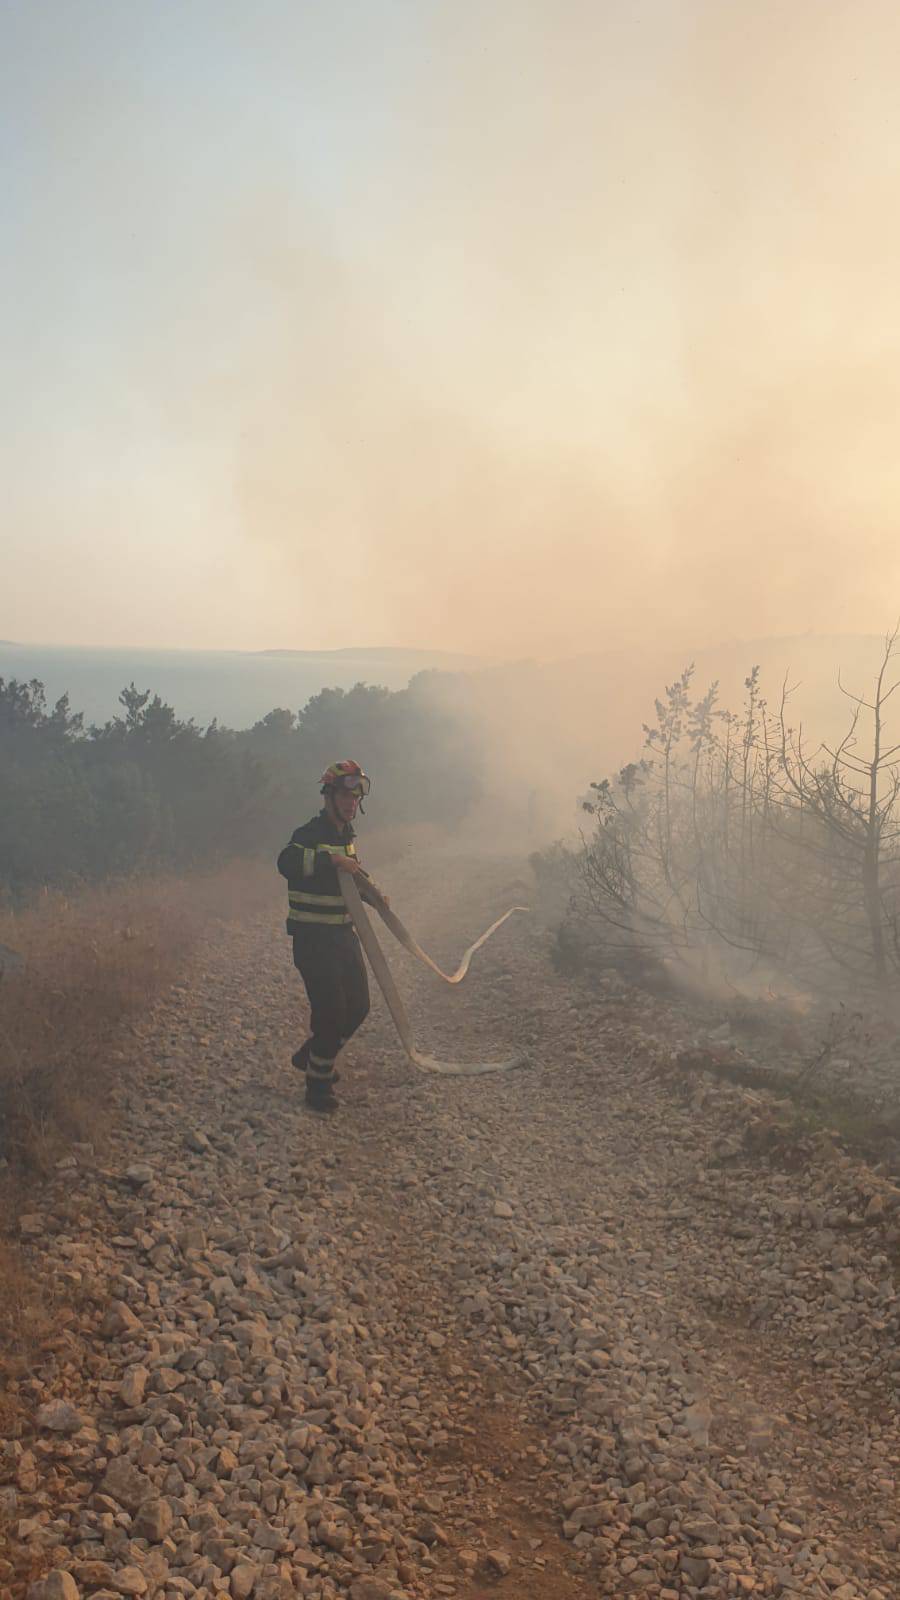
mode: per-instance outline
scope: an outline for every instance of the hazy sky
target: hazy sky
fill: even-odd
[[[0,298],[3,333],[0,636],[27,640],[239,647],[410,644],[519,655],[577,653],[655,635],[694,647],[730,636],[813,629],[881,631],[900,608],[900,12],[896,0],[536,0],[0,0]]]

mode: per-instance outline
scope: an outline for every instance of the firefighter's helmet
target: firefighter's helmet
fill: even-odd
[[[355,760],[340,760],[331,764],[321,776],[321,791],[324,795],[330,790],[341,788],[357,793],[360,799],[368,795],[371,787],[370,779]]]

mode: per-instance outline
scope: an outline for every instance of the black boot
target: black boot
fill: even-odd
[[[334,1090],[337,1081],[337,1074],[333,1073],[327,1075],[314,1073],[307,1069],[306,1076],[305,1105],[310,1109],[321,1114],[333,1113],[339,1106]]]
[[[299,1070],[305,1072],[307,1070],[310,1042],[308,1039],[292,1056],[292,1065]]]

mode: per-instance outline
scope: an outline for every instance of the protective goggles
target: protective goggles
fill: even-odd
[[[371,786],[370,779],[364,774],[346,774],[337,778],[331,786],[349,791],[358,794],[362,799],[369,794]]]

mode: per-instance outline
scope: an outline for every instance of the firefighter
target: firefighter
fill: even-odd
[[[369,996],[367,974],[360,945],[340,891],[339,873],[353,873],[363,899],[375,898],[357,858],[353,824],[361,802],[370,791],[370,780],[356,761],[342,760],[331,764],[321,778],[322,809],[317,816],[295,830],[289,844],[281,851],[276,866],[288,882],[289,895],[288,933],[293,938],[293,960],[303,979],[310,1004],[310,1035],[291,1060],[305,1074],[307,1107],[324,1114],[335,1110],[336,1056],[369,1014]]]

